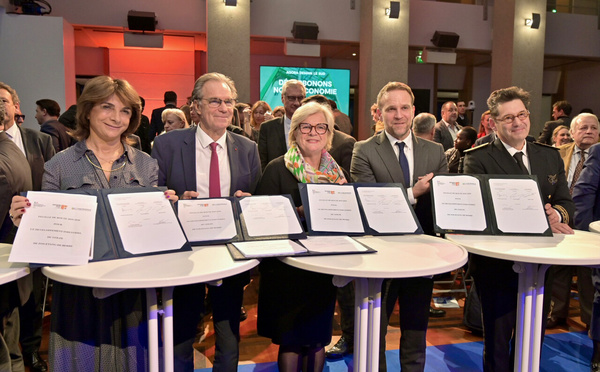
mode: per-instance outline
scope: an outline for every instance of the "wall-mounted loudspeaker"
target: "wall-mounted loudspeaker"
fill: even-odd
[[[454,49],[457,47],[459,40],[459,35],[453,32],[435,31],[434,35],[431,41],[433,45],[439,48],[450,48]]]
[[[317,40],[318,35],[319,31],[317,23],[296,22],[296,20],[293,25],[292,33],[294,38],[299,39]]]
[[[134,11],[132,10],[128,12],[128,24],[129,30],[146,31],[155,31],[155,27],[157,22],[156,17],[154,12]]]

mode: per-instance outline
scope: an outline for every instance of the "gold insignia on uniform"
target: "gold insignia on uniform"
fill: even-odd
[[[554,175],[548,175],[548,178],[547,176],[548,181],[551,185],[555,185],[556,184],[558,180],[557,179],[557,174],[552,174]]]

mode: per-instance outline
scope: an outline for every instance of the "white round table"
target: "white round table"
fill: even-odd
[[[446,235],[447,239],[464,247],[471,253],[515,262],[513,268],[519,275],[517,319],[515,365],[515,371],[539,371],[539,364],[541,344],[541,335],[543,312],[544,280],[546,271],[550,265],[584,265],[588,266],[600,264],[600,253],[598,249],[600,238],[597,234],[575,230],[575,234],[570,235],[556,234],[552,237],[530,236]]]
[[[589,226],[589,231],[597,233],[600,233],[600,221],[593,221],[595,222],[591,222]]]
[[[21,278],[29,274],[30,270],[27,263],[9,263],[8,260],[12,246],[11,244],[0,244],[0,285],[8,283]]]
[[[109,289],[105,291],[95,290],[95,294],[110,293],[124,289],[145,288],[147,295],[150,371],[158,371],[158,308],[155,288],[162,288],[164,315],[163,319],[164,339],[164,371],[173,371],[173,290],[175,286],[215,281],[247,271],[258,265],[259,260],[234,261],[225,245],[214,246],[194,247],[193,251],[173,253],[95,262],[79,266],[63,266],[45,267],[41,270],[49,278],[67,284],[97,288]]]
[[[362,237],[356,239],[365,245],[376,250],[376,253],[326,256],[286,257],[280,259],[285,263],[301,269],[333,275],[337,286],[355,279],[355,341],[354,364],[357,371],[377,371],[379,367],[379,351],[381,296],[382,281],[386,278],[402,278],[428,276],[453,270],[465,264],[467,260],[467,251],[458,245],[439,238],[423,235]]]

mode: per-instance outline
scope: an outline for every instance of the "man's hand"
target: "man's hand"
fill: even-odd
[[[544,206],[548,219],[551,229],[553,233],[572,234],[574,233],[573,229],[566,224],[561,222],[560,221],[559,213],[547,202]]]
[[[430,188],[430,182],[434,175],[433,173],[429,173],[423,176],[419,177],[418,176],[418,181],[414,185],[412,188],[413,195],[415,199],[429,192]]]
[[[242,197],[253,196],[250,193],[241,191],[242,190],[237,190],[234,194],[234,196],[240,198],[238,197]]]
[[[182,196],[182,200],[187,200],[198,197],[199,195],[199,193],[195,191],[185,191]]]

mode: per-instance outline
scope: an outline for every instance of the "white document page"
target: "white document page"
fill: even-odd
[[[263,241],[236,242],[232,244],[247,257],[265,257],[289,255],[308,252],[305,248],[293,241],[289,240],[267,240]]]
[[[227,199],[206,199],[202,200],[178,200],[178,217],[185,233],[190,242],[223,240],[233,239],[237,234],[231,201]]]
[[[96,196],[75,194],[40,192],[29,191],[27,195],[31,205],[24,214],[13,245],[9,259],[10,262],[22,262],[46,264],[73,265],[82,265],[88,262],[94,231],[97,205]]]
[[[412,214],[411,208],[400,187],[358,187],[357,190],[369,227],[380,233],[412,233],[416,231],[418,226]]]
[[[366,247],[355,240],[347,236],[310,236],[306,239],[299,242],[306,247],[310,252],[327,253],[364,252],[368,250]]]
[[[540,195],[537,182],[531,179],[490,179],[489,182],[497,223],[499,230],[505,233],[542,233],[549,228],[544,207]]]
[[[480,182],[477,178],[467,175],[458,175],[456,176],[446,176],[434,177],[432,181],[433,185],[432,189],[434,201],[434,209],[436,216],[436,222],[439,227],[446,230],[456,230],[483,231],[487,228],[483,199]]]
[[[240,205],[242,210],[242,214],[249,236],[253,237],[283,235],[298,234],[303,232],[302,227],[295,213],[294,207],[289,199],[280,195],[272,196],[257,196],[247,197],[240,200]]]
[[[162,191],[152,192],[128,193],[109,194],[108,198],[123,246],[125,251],[134,254],[139,254],[179,249],[185,244],[186,240],[173,210],[168,199],[164,195]]]
[[[328,184],[307,184],[307,189],[309,204],[312,231],[329,232],[356,233],[364,233],[364,231],[355,192],[353,186],[344,186]]]

